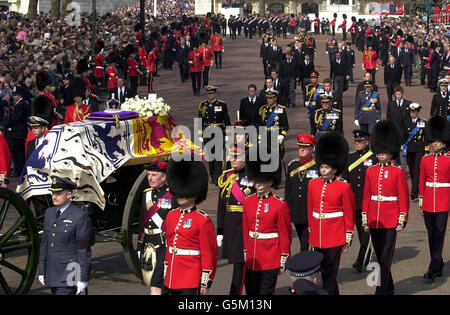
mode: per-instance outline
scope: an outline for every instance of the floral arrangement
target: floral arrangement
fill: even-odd
[[[133,111],[138,113],[141,117],[162,116],[167,116],[171,108],[168,104],[164,102],[164,99],[160,97],[156,99],[156,95],[149,95],[149,97],[141,99],[137,96],[133,98],[129,98],[125,100],[125,102],[121,104],[121,111]]]

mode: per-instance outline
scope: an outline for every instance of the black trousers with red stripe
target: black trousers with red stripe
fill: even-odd
[[[442,253],[444,245],[445,235],[447,224],[449,212],[447,210],[446,212],[432,213],[424,211],[424,217],[425,225],[427,229],[428,233],[429,247],[431,260],[429,265],[428,270],[435,272],[441,272],[444,266],[444,263],[442,257]]]
[[[397,233],[396,228],[390,228],[388,229],[370,229],[370,231],[372,242],[377,259],[377,261],[380,267],[380,279],[381,285],[377,286],[375,294],[378,295],[389,295],[394,294],[394,286],[393,279],[391,273],[391,268],[393,256],[395,248],[396,240]]]
[[[254,271],[247,268],[245,272],[245,282],[246,294],[250,296],[273,295],[275,290],[277,281],[278,273],[280,269],[276,269],[259,271]]]
[[[342,246],[337,247],[329,248],[324,249],[318,248],[313,249],[323,254],[324,258],[322,262],[322,275],[323,289],[327,291],[329,295],[339,295],[339,291],[337,281],[337,276],[339,268],[341,255],[342,251]]]

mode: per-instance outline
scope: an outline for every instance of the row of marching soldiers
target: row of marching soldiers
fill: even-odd
[[[222,246],[222,257],[233,265],[230,295],[241,295],[244,285],[248,295],[269,295],[274,293],[278,276],[288,269],[294,278],[293,291],[299,294],[339,294],[337,279],[341,254],[347,252],[352,243],[355,225],[358,232],[361,249],[354,267],[360,270],[367,261],[370,241],[380,267],[381,284],[377,287],[376,294],[394,294],[394,285],[391,269],[397,234],[406,227],[409,214],[409,194],[405,171],[393,163],[400,152],[401,135],[397,126],[390,121],[382,120],[375,125],[371,135],[359,130],[354,130],[355,152],[349,155],[349,144],[343,136],[335,132],[326,133],[317,140],[309,134],[299,134],[297,140],[299,157],[290,163],[286,177],[286,201],[271,191],[279,185],[281,178],[279,170],[264,171],[268,164],[248,159],[252,144],[237,145],[237,137],[231,154],[231,169],[224,171],[219,180],[216,233],[212,220],[198,205],[207,197],[208,173],[203,162],[153,162],[148,169],[149,189],[145,190],[143,200],[143,229],[138,242],[138,250],[145,282],[151,286],[151,294],[206,294],[214,279],[218,257],[218,247]],[[432,152],[422,158],[420,169],[420,209],[428,232],[431,260],[424,278],[432,280],[443,275],[442,251],[450,206],[450,123],[444,118],[436,116],[430,119],[425,129],[425,135]],[[300,253],[295,255],[291,254],[292,232],[293,222],[302,247]]]

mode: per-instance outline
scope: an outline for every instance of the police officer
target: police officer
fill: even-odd
[[[342,179],[337,179],[345,167],[348,155],[348,143],[342,135],[330,131],[319,138],[315,153],[315,160],[319,168],[321,177],[310,181],[308,185],[308,223],[310,230],[310,236],[309,241],[316,251],[320,252],[325,256],[322,265],[323,288],[331,295],[339,295],[339,290],[337,284],[337,277],[341,254],[347,252],[353,238],[355,210],[355,198],[349,183]]]
[[[320,274],[321,266],[324,258],[323,254],[317,251],[303,251],[291,257],[286,264],[286,269],[290,271],[291,279],[293,283],[292,286],[292,293],[299,295],[329,295],[322,287],[322,278]]]
[[[430,263],[428,267],[428,271],[424,274],[424,279],[433,280],[437,277],[441,277],[444,265],[442,257],[445,235],[450,208],[450,155],[448,151],[450,144],[450,124],[444,117],[435,116],[428,120],[425,130],[425,137],[431,148],[431,153],[422,158],[420,166],[419,203],[422,216],[423,215],[428,234],[430,254]]]
[[[360,92],[357,96],[355,106],[355,110],[354,117],[355,119],[354,124],[364,131],[370,133],[376,122],[381,119],[381,107],[379,94],[373,90],[373,85],[371,81],[365,81],[364,84],[365,90]]]
[[[401,133],[399,128],[392,122],[388,120],[382,120],[376,124],[371,135],[370,141],[371,147],[379,161],[379,164],[373,166],[366,171],[366,177],[365,181],[362,214],[362,224],[366,232],[370,233],[373,246],[380,268],[380,273],[381,285],[376,287],[376,295],[387,295],[394,294],[394,285],[391,273],[391,269],[393,254],[395,247],[397,233],[403,230],[408,219],[409,205],[409,191],[405,173],[402,168],[392,165],[392,161],[396,158],[399,153],[401,142]]]
[[[350,183],[356,200],[355,205],[356,210],[355,217],[355,224],[358,235],[360,246],[359,252],[356,261],[352,266],[356,271],[361,272],[363,267],[368,263],[367,257],[370,257],[369,238],[369,234],[364,232],[362,225],[362,204],[366,171],[366,170],[374,165],[378,162],[373,152],[369,150],[369,142],[370,134],[360,130],[353,130],[353,138],[355,142],[355,147],[356,151],[350,154],[348,158],[347,164],[342,173],[342,177]]]
[[[322,95],[320,96],[322,108],[316,109],[310,119],[311,131],[311,135],[315,136],[318,140],[320,136],[328,132],[333,131],[343,134],[342,118],[342,114],[340,110],[332,107],[332,101],[330,97],[326,95]]]
[[[309,244],[308,218],[307,213],[307,194],[309,181],[319,177],[319,172],[313,157],[313,153],[316,142],[315,138],[307,134],[299,134],[297,137],[298,153],[299,157],[291,161],[288,165],[288,167],[285,184],[285,194],[291,213],[291,220],[294,225],[300,241],[300,250],[304,251],[308,250]]]
[[[166,247],[165,224],[165,220],[169,211],[178,207],[176,200],[170,192],[166,180],[166,162],[156,159],[146,167],[147,173],[147,177],[150,188],[144,190],[142,201],[142,210],[141,215],[142,229],[139,237],[137,249],[142,269],[143,281],[144,284],[151,287],[150,291],[151,295],[161,295],[163,286],[163,271]]]
[[[40,246],[39,269],[39,280],[42,285],[50,286],[53,295],[75,295],[85,291],[88,285],[89,279],[91,260],[91,252],[90,248],[91,236],[91,222],[87,213],[71,203],[73,192],[76,188],[76,184],[69,179],[52,176],[52,182],[49,189],[52,193],[52,198],[54,207],[48,208],[45,213],[44,224],[44,231]],[[74,268],[77,272],[74,278],[72,275]]]
[[[248,177],[255,182],[256,193],[246,198],[244,202],[243,223],[244,253],[245,266],[246,270],[245,275],[245,285],[247,295],[270,295],[274,294],[278,275],[285,273],[285,265],[290,255],[290,248],[292,240],[292,229],[290,221],[290,211],[287,202],[271,192],[271,188],[277,186],[281,179],[277,171],[267,172],[263,172],[260,168],[264,165],[259,162],[248,162]]]
[[[242,218],[244,199],[255,193],[254,183],[247,178],[245,169],[246,159],[246,150],[240,145],[234,147],[230,155],[232,168],[223,172],[218,181],[219,189],[219,193],[217,213],[217,242],[219,247],[222,247],[222,258],[227,259],[229,263],[233,264],[233,273],[230,291],[230,295],[241,295],[244,272],[243,242],[242,233]]]
[[[402,146],[401,153],[406,159],[411,179],[411,189],[410,196],[413,201],[418,201],[419,185],[420,162],[425,153],[425,148],[426,144],[425,142],[424,133],[426,122],[424,119],[419,117],[419,113],[422,106],[416,103],[411,103],[408,108],[410,114],[403,120],[402,129]]]
[[[211,218],[204,212],[197,208],[197,205],[206,199],[208,188],[208,173],[203,163],[199,161],[184,161],[176,162],[172,159],[168,161],[167,172],[167,179],[170,192],[175,196],[180,207],[168,213],[166,220],[167,247],[164,265],[164,285],[168,288],[171,295],[188,295],[207,294],[215,276],[217,264],[217,249],[216,236]]]
[[[208,100],[199,104],[199,113],[198,117],[202,119],[202,129],[204,132],[207,127],[213,127],[217,132],[219,127],[223,137],[226,127],[231,125],[231,124],[226,103],[216,99],[216,95],[217,87],[209,85],[205,87]],[[217,185],[217,181],[222,171],[222,159],[219,160],[215,159],[209,162],[209,173],[211,178],[211,182]],[[205,145],[213,139],[204,140],[201,138]],[[216,146],[214,146],[211,153],[214,155]]]

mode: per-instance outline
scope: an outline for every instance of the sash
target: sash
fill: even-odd
[[[362,106],[363,107],[368,108],[372,107],[371,99],[375,99],[379,96],[378,95],[377,93],[373,93],[365,102]]]
[[[142,228],[144,228],[147,222],[155,216],[155,223],[157,224],[158,228],[161,228],[163,222],[160,217],[159,218],[158,212],[160,209],[159,203],[155,203],[150,206],[150,207],[145,215]],[[170,192],[166,192],[160,199],[168,199],[173,197],[171,193]]]
[[[308,43],[311,47],[312,48],[314,48],[314,46],[312,42],[306,37],[307,38],[305,38]]]
[[[328,39],[327,41],[329,45],[330,46],[332,47],[330,48],[334,48],[335,47],[334,42],[333,42]]]
[[[319,129],[319,131],[323,131],[321,132],[327,131],[329,127],[333,121],[335,119],[326,119],[322,125]],[[315,137],[317,141],[320,136],[320,133],[318,132]],[[331,112],[328,114],[334,114],[338,112],[336,112]]]
[[[361,164],[361,163],[372,155],[373,155],[373,152],[369,150],[369,151],[348,167],[348,171],[350,172],[355,168]]]
[[[401,146],[401,155],[403,156],[407,156],[408,143],[409,143],[416,134],[419,129],[420,129],[417,125],[411,132],[408,138],[405,143]],[[422,120],[420,120],[416,123],[421,123],[425,122]]]
[[[292,177],[296,174],[305,170],[312,166],[313,166],[317,163],[313,160],[301,166],[294,170],[290,173],[290,177]]]
[[[235,198],[239,203],[243,205],[244,201],[246,198],[247,197],[244,192],[240,189],[239,184],[236,180],[235,180],[232,187],[231,192]]]
[[[279,108],[278,104],[277,106],[275,106],[274,110],[270,115],[268,118],[267,122],[266,123],[266,127],[271,127],[273,122],[274,122],[276,118],[278,115],[277,111],[276,113],[277,108]]]

